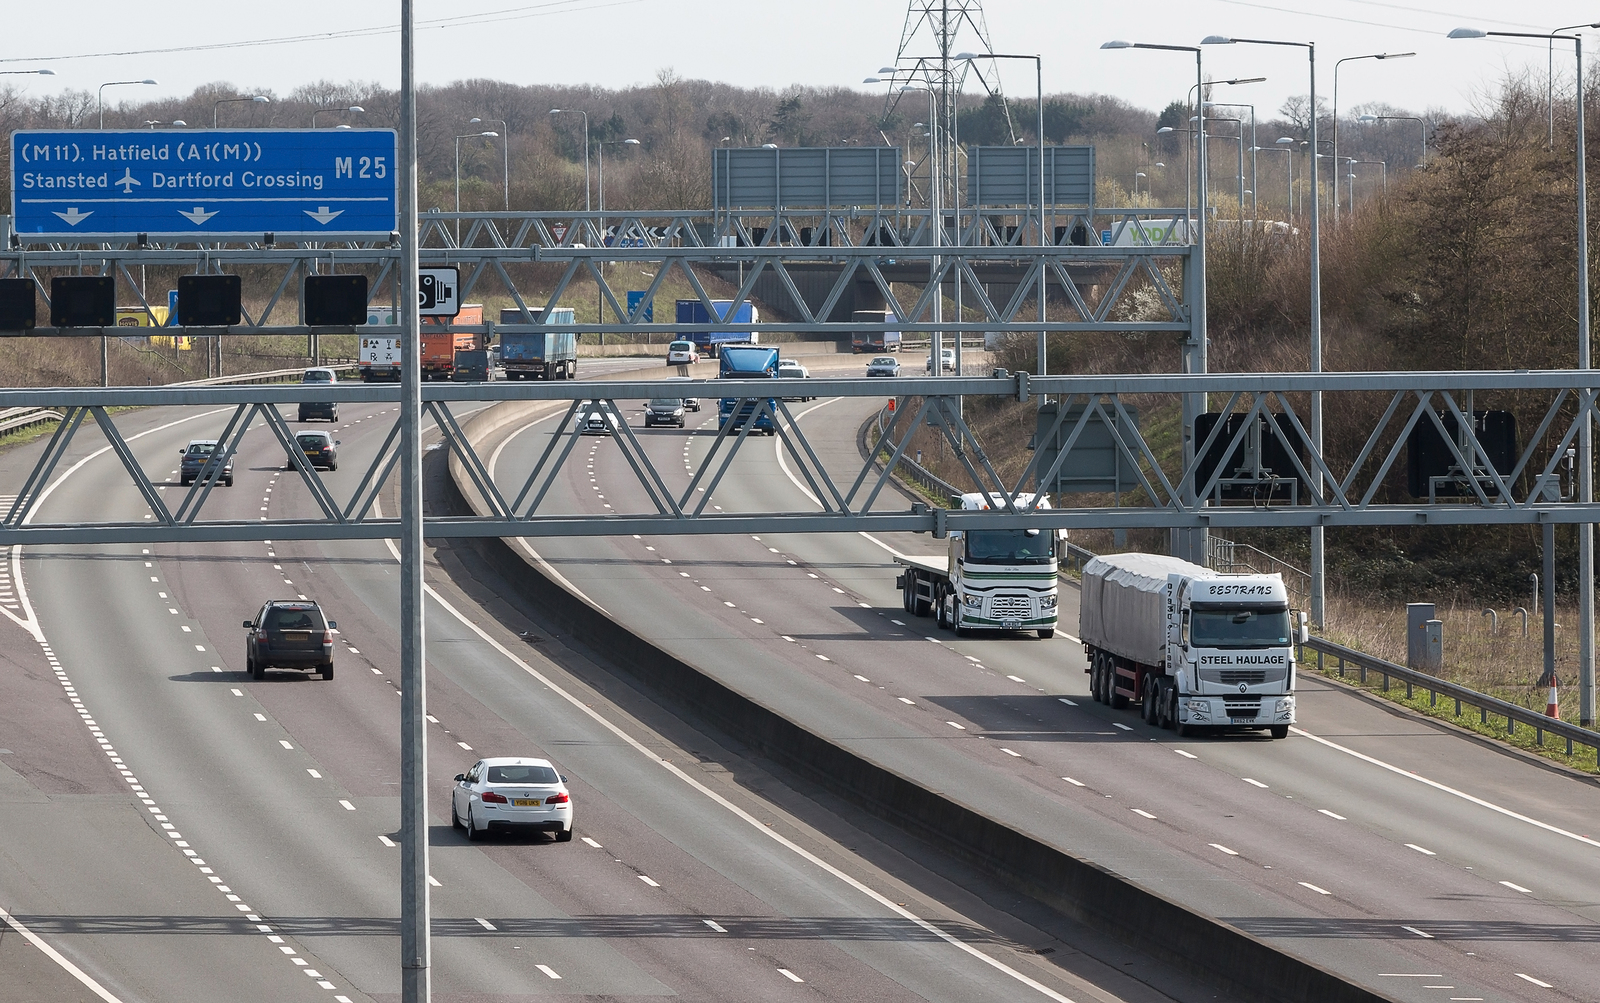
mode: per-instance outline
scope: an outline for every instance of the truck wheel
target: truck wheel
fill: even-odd
[[[1103,681],[1102,660],[1100,655],[1097,651],[1092,657],[1090,673],[1090,682],[1091,696],[1094,701],[1104,703],[1103,690]]]
[[[1160,726],[1166,730],[1174,730],[1177,714],[1177,697],[1175,687],[1163,681],[1160,697]]]
[[[1270,728],[1270,734],[1273,739],[1285,739],[1288,737],[1289,725],[1275,725]]]
[[[1157,686],[1148,682],[1145,688],[1144,698],[1141,704],[1141,715],[1146,724],[1157,728],[1159,715]]]
[[[1042,628],[1037,631],[1038,637],[1041,639],[1052,639],[1055,633],[1055,628]]]
[[[1107,691],[1110,696],[1111,706],[1115,709],[1125,709],[1129,703],[1129,698],[1117,691],[1120,678],[1116,671],[1114,662],[1108,661],[1108,682]]]

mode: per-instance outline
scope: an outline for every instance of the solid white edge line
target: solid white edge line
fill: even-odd
[[[459,611],[430,586],[424,584],[424,592],[464,627],[571,705],[574,709],[617,737],[645,758],[663,767],[681,781],[743,821],[755,831],[761,833],[881,906],[976,959],[1058,1003],[1076,1003],[1067,997],[953,936],[790,840],[675,765],[666,760],[507,648]],[[386,539],[384,543],[398,561],[400,556],[394,541]]]
[[[1522,814],[1407,770],[1309,733],[1292,725],[1290,731],[1333,749],[1396,774],[1416,781],[1479,806],[1555,834],[1595,847],[1600,849],[1600,841],[1569,831]]]
[[[25,939],[103,1000],[107,1003],[123,1003],[120,999],[112,994],[94,979],[57,951],[41,938],[23,925],[1,906],[0,919],[16,931]]]

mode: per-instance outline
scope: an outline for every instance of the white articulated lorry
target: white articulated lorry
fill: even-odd
[[[1092,558],[1083,568],[1079,632],[1088,657],[1091,693],[1096,700],[1120,708],[1137,701],[1147,722],[1190,736],[1205,728],[1268,729],[1273,738],[1284,738],[1295,721],[1295,643],[1306,643],[1304,618],[1291,612],[1281,575],[1222,574],[1172,557],[1129,553]]]
[[[1052,638],[1057,625],[1057,580],[1059,551],[1066,538],[1065,530],[1033,529],[1004,529],[949,532],[947,554],[942,558],[896,555],[896,562],[905,568],[897,580],[906,611],[918,616],[933,614],[939,627],[954,630],[959,637],[974,631],[1037,631],[1040,638]],[[1004,494],[967,493],[960,498],[963,511],[1004,508]],[[1033,505],[1033,494],[1017,494],[1014,503],[1021,510]],[[1048,503],[1040,498],[1037,508],[1049,509]]]

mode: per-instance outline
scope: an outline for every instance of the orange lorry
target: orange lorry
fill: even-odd
[[[483,304],[462,304],[459,314],[453,318],[422,318],[420,363],[423,379],[450,380],[454,371],[456,352],[477,348],[477,334],[452,330],[455,325],[483,325]]]

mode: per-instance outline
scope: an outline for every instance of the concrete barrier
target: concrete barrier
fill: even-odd
[[[540,572],[510,540],[489,539],[458,542],[473,547],[519,594],[549,611],[572,637],[606,657],[613,669],[628,674],[640,688],[664,700],[684,717],[707,724],[886,821],[997,878],[1019,892],[1246,1000],[1330,1003],[1394,1003],[1393,999],[1346,980],[1327,969],[1279,950],[1230,924],[1195,912],[1097,864],[1025,834],[804,729],[774,709],[719,682],[610,618]],[[489,409],[462,424],[464,433],[474,444],[533,413],[534,405],[510,404]],[[444,501],[452,513],[485,512],[481,499],[471,496],[470,480],[452,453]]]

